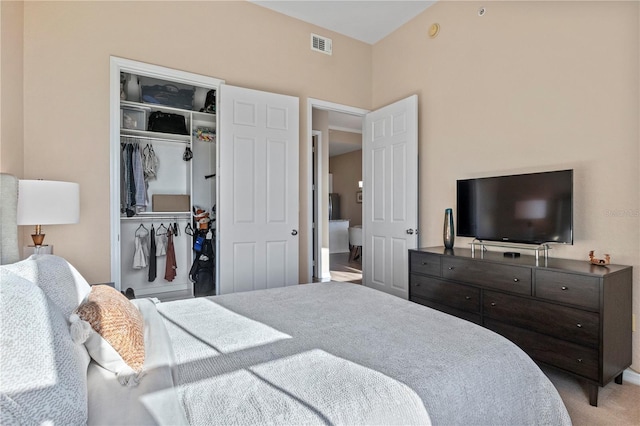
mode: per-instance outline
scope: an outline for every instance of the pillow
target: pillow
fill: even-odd
[[[42,289],[49,299],[55,303],[66,319],[82,301],[90,291],[91,287],[75,268],[63,258],[53,255],[32,255],[27,259],[17,263],[3,267],[21,277],[36,284]]]
[[[87,372],[90,359],[85,348],[74,343],[71,338],[67,321],[58,308],[37,285],[12,272],[7,266],[0,267],[0,345],[1,349],[0,374],[0,424],[85,424],[87,420]]]
[[[85,300],[80,305],[70,319],[72,323],[71,332],[76,342],[84,341],[87,349],[92,358],[105,369],[117,373],[123,384],[134,385],[143,366],[145,358],[144,337],[144,322],[140,311],[122,294],[108,285],[94,285]]]
[[[143,316],[145,327],[145,354],[144,379],[135,387],[122,387],[112,372],[105,369],[95,362],[90,363],[87,376],[89,385],[88,406],[88,425],[164,425],[188,425],[182,404],[178,394],[178,389],[174,387],[173,372],[175,361],[172,344],[165,326],[164,321],[152,300],[148,298],[130,300]],[[126,412],[126,418],[121,414]]]

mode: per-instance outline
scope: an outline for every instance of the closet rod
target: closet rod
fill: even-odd
[[[191,142],[188,140],[179,140],[175,139],[159,138],[147,136],[137,136],[125,135],[121,135],[120,138],[123,139],[138,139],[151,140],[161,142],[177,143],[184,144],[188,144]]]
[[[132,217],[121,216],[121,220],[134,221],[159,221],[163,220],[176,221],[189,220],[191,219],[191,215],[187,213],[189,216],[184,215],[186,214],[180,215],[154,216],[130,216]]]

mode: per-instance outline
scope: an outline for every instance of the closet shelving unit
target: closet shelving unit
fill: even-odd
[[[115,101],[119,111],[112,109],[112,209],[120,201],[121,143],[128,142],[138,143],[140,148],[151,145],[159,161],[157,179],[149,180],[147,192],[148,200],[147,207],[133,216],[112,210],[112,235],[117,247],[112,250],[112,280],[116,282],[116,288],[123,290],[133,288],[137,296],[156,297],[166,300],[193,296],[193,286],[188,276],[194,256],[192,237],[186,234],[185,227],[193,221],[191,211],[153,211],[152,199],[154,194],[189,195],[190,204],[211,211],[216,201],[216,179],[209,176],[216,174],[216,140],[199,140],[195,132],[200,128],[217,129],[217,115],[201,111],[208,91],[217,90],[224,81],[216,79],[122,59],[112,62],[112,108]],[[168,228],[170,224],[177,224],[179,235],[173,238],[178,272],[172,282],[164,279],[166,256],[157,257],[157,278],[149,282],[149,268],[134,269],[135,235],[141,224],[150,232],[152,224],[156,230],[162,225]],[[117,71],[119,80],[121,72],[128,78],[132,76],[159,84],[169,84],[192,87],[194,91],[193,110],[178,108],[167,105],[145,103],[138,99],[114,100],[113,82]],[[147,131],[148,116],[155,110],[184,116],[188,135]],[[194,156],[186,162],[182,157],[187,147]],[[125,113],[130,115],[129,120],[125,122]],[[138,120],[131,121],[131,115]],[[118,119],[114,124],[114,115]]]

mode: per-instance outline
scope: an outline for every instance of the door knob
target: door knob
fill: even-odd
[[[298,233],[298,231],[294,229],[293,231],[292,229],[291,235],[296,236]]]
[[[408,229],[407,228],[406,233],[410,235],[414,234],[414,230],[412,229]]]

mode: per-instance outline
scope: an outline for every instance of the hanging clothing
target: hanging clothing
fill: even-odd
[[[147,229],[141,224],[136,231],[134,235],[135,239],[134,242],[135,246],[133,262],[133,269],[142,269],[148,266],[149,251],[148,253],[148,239],[149,233]]]
[[[160,234],[156,234],[155,240],[156,250],[156,256],[165,256],[167,253],[167,233],[164,233]]]
[[[126,142],[122,147],[123,166],[124,176],[124,206],[125,210],[130,209],[132,210],[135,202],[135,183],[133,175],[132,157],[133,151],[133,146],[130,142]]]
[[[165,280],[172,282],[176,275],[176,271],[177,267],[173,239],[173,233],[169,231],[167,238],[167,251],[165,271]]]
[[[127,204],[125,176],[125,156],[124,149],[125,145],[121,143],[120,167],[120,209],[121,213],[126,213]]]
[[[135,236],[135,248],[133,262],[133,269],[142,269],[148,267],[147,258],[145,254],[143,246],[142,237],[138,236]]]
[[[157,178],[157,170],[159,163],[158,159],[152,146],[151,147],[148,143],[143,150],[143,156],[142,154],[143,162],[143,167],[144,175],[147,180],[151,180]]]
[[[150,236],[149,263],[148,281],[151,282],[155,281],[157,274],[156,248],[155,230],[152,224]]]
[[[138,144],[133,145],[132,160],[132,174],[134,179],[135,197],[134,205],[140,207],[146,207],[147,203],[147,193],[146,189],[147,187],[144,175],[143,169],[142,154]]]

